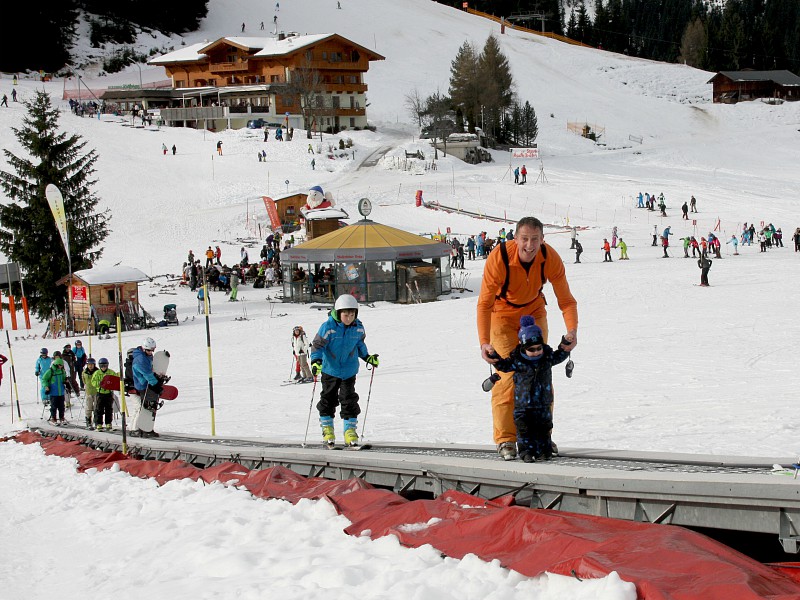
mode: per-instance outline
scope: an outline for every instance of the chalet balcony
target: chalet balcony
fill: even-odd
[[[354,61],[315,60],[311,60],[309,65],[311,69],[317,70],[323,72],[333,70],[345,70],[350,71],[355,70],[357,71],[368,72],[369,64],[367,60]],[[306,67],[305,62],[302,67]]]
[[[243,61],[232,62],[212,63],[209,66],[209,70],[213,73],[228,73],[248,71],[248,59]]]
[[[327,83],[327,82],[320,85],[322,91],[334,93],[363,93],[367,92],[367,84],[341,83]]]

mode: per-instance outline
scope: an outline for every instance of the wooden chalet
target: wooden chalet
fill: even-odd
[[[172,81],[170,108],[162,108],[160,118],[168,125],[179,125],[217,129],[245,127],[250,121],[261,119],[269,127],[281,126],[326,131],[337,131],[349,128],[367,127],[365,74],[371,61],[384,60],[383,56],[337,34],[302,35],[281,33],[273,37],[226,37],[185,47],[150,60],[148,64],[163,66]]]
[[[780,100],[800,100],[800,77],[787,70],[774,70],[772,71],[727,71],[719,72],[707,82],[713,85],[713,103],[731,103],[764,98]]]

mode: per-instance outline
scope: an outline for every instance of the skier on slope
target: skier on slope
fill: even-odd
[[[65,398],[67,381],[67,377],[65,372],[63,359],[60,356],[53,359],[51,367],[43,373],[41,379],[42,391],[50,397],[50,423],[57,425],[63,425],[67,424],[65,417]]]
[[[88,358],[86,362],[86,366],[81,375],[82,381],[85,391],[85,423],[88,429],[92,429],[92,419],[95,411],[98,391],[97,387],[93,382],[93,376],[98,370],[95,358]]]
[[[300,382],[307,382],[312,380],[312,375],[308,363],[307,356],[309,348],[309,343],[303,327],[299,325],[294,327],[291,341],[292,345],[293,355],[295,358],[296,374],[294,380]]]
[[[162,383],[153,371],[153,357],[156,347],[156,342],[149,337],[144,340],[142,345],[133,350],[132,369],[135,389],[140,399],[142,410],[152,410],[157,407],[162,389]],[[156,437],[160,436],[154,431],[146,432],[139,428],[138,432],[141,437]]]
[[[336,408],[341,403],[340,414],[344,422],[344,443],[349,446],[357,446],[359,441],[357,433],[357,417],[361,412],[358,403],[359,397],[355,390],[355,382],[359,367],[358,357],[374,368],[379,366],[378,354],[369,354],[365,341],[365,329],[358,317],[358,302],[353,296],[345,294],[338,297],[328,318],[320,327],[312,343],[312,373],[315,377],[322,372],[322,389],[318,409],[324,442],[331,446],[335,445],[335,436],[333,424]]]

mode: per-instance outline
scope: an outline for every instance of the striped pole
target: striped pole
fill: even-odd
[[[121,337],[121,321],[119,309],[119,304],[117,301],[116,322],[118,346],[119,370],[119,378],[120,382],[119,387],[121,407],[122,439],[122,451],[124,455],[128,453],[127,444],[126,415],[127,411],[126,399],[124,385],[124,380],[123,359]],[[118,289],[114,294],[118,294]]]
[[[209,398],[211,418],[211,435],[215,437],[215,415],[214,394],[213,379],[212,356],[211,347],[210,324],[209,313],[210,315],[210,307],[208,293],[208,285],[206,275],[204,270],[203,282],[205,318],[206,330],[207,353],[209,380]]]
[[[14,391],[16,399],[17,413],[19,420],[21,420],[21,412],[20,408],[18,390],[12,349],[8,330],[6,330],[7,343],[9,352],[9,359],[11,363],[12,378]],[[11,408],[12,420],[13,424],[13,403]]]

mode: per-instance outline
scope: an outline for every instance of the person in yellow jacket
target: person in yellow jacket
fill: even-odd
[[[94,414],[95,426],[97,431],[111,431],[112,427],[114,400],[114,392],[120,388],[107,389],[100,384],[106,375],[119,376],[115,371],[109,369],[109,362],[107,358],[101,358],[98,362],[99,369],[92,374],[92,384],[97,390],[97,397]],[[105,417],[105,426],[103,423]]]
[[[534,316],[536,325],[541,328],[544,342],[547,343],[548,333],[546,302],[543,289],[546,282],[552,285],[567,331],[565,338],[570,344],[563,349],[569,353],[577,344],[578,311],[577,303],[570,290],[562,259],[552,247],[545,243],[542,222],[534,217],[526,217],[517,222],[515,240],[498,245],[487,258],[477,305],[477,324],[481,355],[487,363],[493,364],[498,360],[494,355],[508,356],[516,346],[520,319],[524,315]],[[505,460],[513,460],[517,456],[514,417],[514,386],[512,374],[504,372],[492,389],[493,436],[499,453]]]

